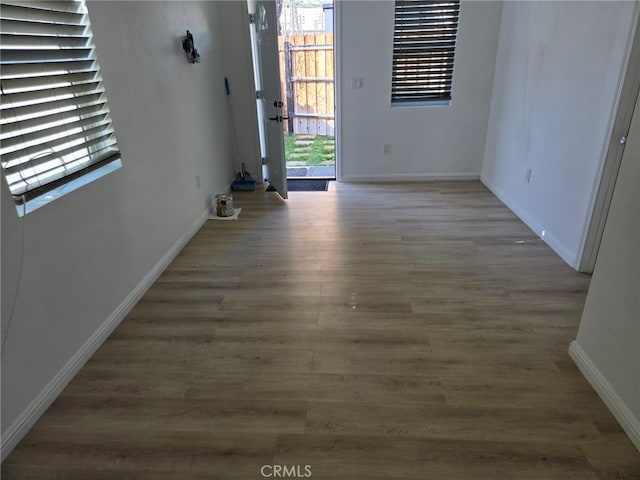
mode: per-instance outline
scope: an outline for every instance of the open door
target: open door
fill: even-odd
[[[260,140],[265,169],[265,177],[276,191],[284,198],[288,197],[282,123],[287,118],[283,118],[281,93],[279,75],[279,64],[277,44],[278,23],[275,0],[249,0],[248,4],[252,22],[252,47],[254,59],[254,69],[257,93],[259,130],[261,136]]]
[[[594,192],[595,198],[587,230],[582,241],[580,258],[576,267],[580,272],[589,273],[593,272],[602,237],[618,174],[625,148],[626,139],[630,132],[634,108],[637,99],[640,94],[640,28],[638,28],[630,45],[631,51],[629,55],[626,70],[610,135],[609,143],[601,174],[599,183]]]

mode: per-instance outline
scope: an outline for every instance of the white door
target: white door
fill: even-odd
[[[259,93],[258,104],[258,121],[262,123],[260,130],[262,154],[265,164],[265,176],[273,188],[284,198],[288,197],[284,152],[282,103],[280,85],[277,36],[278,28],[275,0],[263,0],[255,1],[251,0],[248,6],[254,17],[252,32],[256,86]]]

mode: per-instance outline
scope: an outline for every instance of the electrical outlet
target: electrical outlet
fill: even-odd
[[[195,181],[196,187],[199,191],[200,188],[200,176],[198,175],[195,176]]]
[[[383,153],[386,155],[390,155],[391,153],[391,144],[384,144],[383,147]]]

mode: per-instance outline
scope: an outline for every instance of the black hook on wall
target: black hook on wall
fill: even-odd
[[[193,36],[188,29],[186,32],[186,37],[183,39],[182,44],[183,50],[186,52],[189,63],[200,63],[200,55],[195,47],[194,42]]]

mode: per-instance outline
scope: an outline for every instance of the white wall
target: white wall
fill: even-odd
[[[227,116],[216,2],[178,2],[89,2],[89,10],[115,128],[123,159],[122,169],[53,202],[25,217],[26,226],[18,217],[4,180],[2,184],[2,333],[7,342],[2,352],[2,421],[3,455],[12,447],[78,367],[84,357],[79,352],[90,354],[96,335],[115,326],[107,323],[121,318],[133,300],[131,296],[167,253],[182,243],[204,220],[211,194],[226,191],[234,175]],[[180,42],[187,29],[191,30],[203,61],[198,65],[187,64]],[[8,332],[8,319],[16,292],[23,227],[25,229],[24,262],[13,318]],[[201,187],[197,190],[194,175],[200,175]]]
[[[493,192],[540,235],[544,229],[546,242],[570,265],[577,266],[580,243],[592,209],[592,197],[599,178],[611,121],[620,85],[638,2],[586,1],[555,2],[505,2],[503,12],[486,146],[481,179]],[[530,184],[526,181],[527,169],[532,169]]]
[[[600,248],[576,341],[571,346],[572,355],[587,377],[603,397],[640,451],[640,189],[640,97],[635,108],[635,114],[621,164]]]
[[[394,1],[345,1],[340,5],[339,34],[341,51],[338,82],[341,88],[341,138],[341,179],[346,180],[388,180],[450,178],[478,178],[480,173],[489,111],[502,2],[462,1],[451,106],[441,107],[391,108],[390,100],[394,11]],[[352,89],[353,77],[363,77],[363,89]],[[391,155],[383,155],[383,144],[391,144]]]
[[[220,32],[222,40],[222,53],[225,72],[230,84],[230,113],[228,119],[234,126],[236,145],[235,157],[236,171],[240,171],[241,163],[245,162],[245,167],[254,180],[262,181],[262,163],[258,133],[258,126],[254,80],[249,28],[249,20],[247,4],[245,0],[216,1],[220,22]]]

